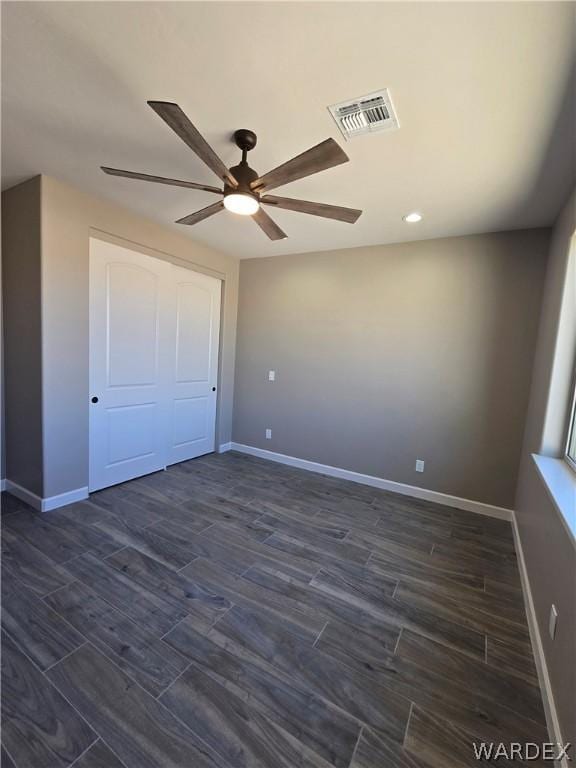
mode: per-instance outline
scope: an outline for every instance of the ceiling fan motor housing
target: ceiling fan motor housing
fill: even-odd
[[[238,187],[234,188],[226,183],[224,185],[224,195],[233,193],[238,194],[244,194],[259,199],[259,196],[249,185],[260,177],[258,173],[249,166],[244,159],[239,165],[230,168],[230,171],[238,183]]]

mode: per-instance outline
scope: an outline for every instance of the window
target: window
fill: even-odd
[[[566,459],[573,469],[576,470],[576,388],[575,388],[570,419],[566,449]]]

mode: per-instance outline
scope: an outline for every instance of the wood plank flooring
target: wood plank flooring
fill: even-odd
[[[232,453],[203,457],[92,495],[89,499],[43,515],[4,493],[2,508],[2,676],[2,766],[9,768],[430,768],[476,767],[473,742],[548,741],[524,609],[511,528],[509,523]]]

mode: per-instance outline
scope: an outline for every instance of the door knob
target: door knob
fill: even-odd
[[[93,396],[91,399],[91,402],[95,404],[96,403],[98,403],[99,399],[97,396]]]
[[[212,387],[212,391],[215,392],[216,391],[216,387]]]

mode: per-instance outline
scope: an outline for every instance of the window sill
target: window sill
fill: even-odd
[[[534,462],[550,496],[559,513],[562,520],[576,547],[576,473],[568,466],[567,462],[561,459],[532,454]]]

